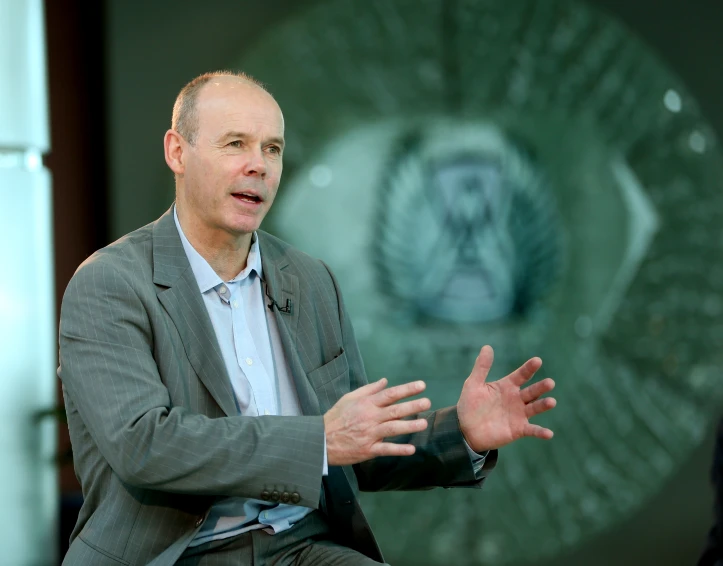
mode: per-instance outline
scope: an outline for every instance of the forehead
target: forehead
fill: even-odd
[[[199,129],[209,135],[227,130],[257,131],[262,130],[272,135],[282,135],[284,127],[283,116],[278,105],[271,95],[255,85],[234,77],[218,77],[210,80],[202,89],[197,100],[197,112],[199,123]]]

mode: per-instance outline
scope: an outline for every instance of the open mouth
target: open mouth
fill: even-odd
[[[232,196],[237,200],[253,204],[259,204],[262,200],[261,198],[255,195],[246,193],[233,193]]]

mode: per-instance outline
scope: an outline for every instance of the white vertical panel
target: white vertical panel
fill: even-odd
[[[0,498],[5,512],[0,517],[0,563],[16,566],[43,566],[57,563],[57,473],[53,459],[56,450],[55,425],[50,419],[38,424],[34,419],[35,412],[55,406],[56,335],[52,261],[52,215],[50,174],[42,167],[41,153],[48,149],[48,127],[45,52],[42,0],[0,0]]]
[[[31,171],[19,169],[0,168],[0,333],[0,499],[6,512],[0,515],[0,547],[3,557],[13,557],[12,564],[19,566],[50,564],[56,547],[57,475],[53,461],[55,428],[50,420],[39,426],[32,417],[39,410],[55,405],[55,353],[54,306],[51,264],[51,228],[50,177],[45,170]]]
[[[43,22],[43,3],[39,0],[0,0],[0,148],[21,148],[32,147],[45,152],[49,147],[44,27]]]

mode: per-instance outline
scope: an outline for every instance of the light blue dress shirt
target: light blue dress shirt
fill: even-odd
[[[267,415],[301,415],[302,413],[289,368],[286,362],[274,317],[266,307],[261,283],[262,269],[258,239],[255,233],[245,269],[230,281],[224,282],[190,243],[184,234],[174,207],[174,217],[177,229],[212,323],[233,390],[239,414],[252,417]],[[230,497],[221,500],[212,506],[201,528],[188,546],[196,546],[210,541],[228,538],[253,529],[264,528],[272,534],[288,529],[313,510],[304,506],[279,504],[251,498]],[[322,474],[327,475],[326,451],[325,450]]]

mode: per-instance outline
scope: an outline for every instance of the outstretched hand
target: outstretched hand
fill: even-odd
[[[554,398],[540,398],[555,387],[554,380],[548,378],[523,389],[521,387],[531,379],[543,364],[540,358],[532,358],[515,371],[498,381],[489,383],[486,380],[493,362],[494,355],[491,346],[484,346],[476,360],[472,372],[465,382],[457,405],[460,427],[466,441],[475,452],[483,452],[487,450],[499,448],[523,437],[534,437],[544,439],[552,439],[553,431],[530,423],[529,418],[554,408],[557,402]]]
[[[328,465],[349,465],[361,462],[380,456],[409,456],[415,453],[415,447],[411,444],[401,444],[385,441],[386,438],[409,434],[423,430],[427,427],[427,422],[424,418],[408,419],[414,415],[430,408],[431,404],[427,397],[396,403],[422,392],[426,386],[421,380],[387,388],[387,380],[383,378],[378,381],[366,385],[341,397],[337,402],[323,417],[326,437]]]

